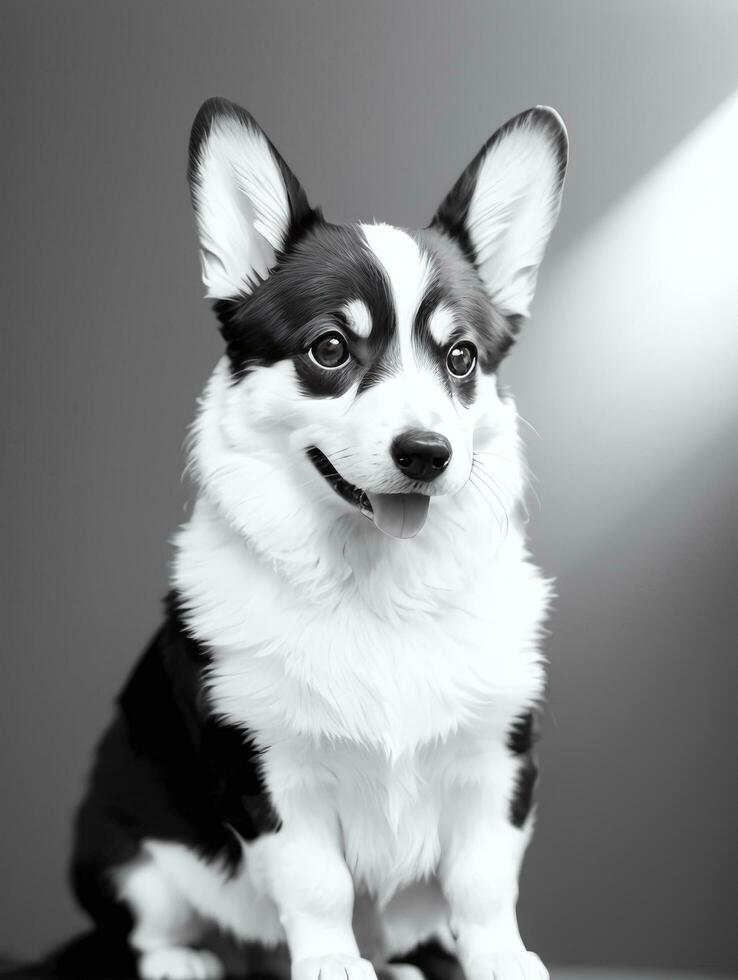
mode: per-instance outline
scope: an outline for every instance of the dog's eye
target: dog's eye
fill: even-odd
[[[448,352],[446,361],[449,372],[457,378],[462,378],[468,376],[475,368],[477,361],[477,349],[474,344],[468,341],[463,341],[453,345]]]
[[[308,352],[311,359],[322,368],[332,369],[342,366],[349,360],[350,354],[347,342],[341,333],[332,330],[318,338],[311,346]]]

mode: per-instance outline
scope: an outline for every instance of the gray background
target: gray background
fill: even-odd
[[[422,224],[483,140],[508,116],[537,102],[554,104],[569,124],[573,150],[564,211],[545,266],[532,320],[504,375],[540,436],[525,431],[542,506],[531,503],[536,556],[558,579],[559,598],[547,647],[552,667],[538,833],[526,863],[520,908],[523,934],[549,962],[733,970],[736,966],[736,647],[735,638],[738,325],[735,169],[700,127],[738,87],[738,5],[729,1],[429,2],[58,3],[6,2],[2,5],[2,204],[3,226],[2,454],[3,658],[0,698],[2,810],[0,949],[30,955],[82,925],[64,884],[71,814],[113,695],[159,618],[171,535],[186,511],[181,448],[196,396],[220,351],[214,323],[201,297],[193,227],[184,175],[189,125],[203,98],[218,93],[244,103],[262,123],[315,200],[334,221],[376,217],[411,226]],[[709,227],[689,200],[712,193]],[[696,146],[697,162],[679,162],[683,145]],[[737,144],[729,119],[717,136]]]

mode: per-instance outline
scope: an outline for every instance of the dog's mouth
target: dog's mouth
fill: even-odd
[[[310,447],[306,453],[315,467],[336,493],[348,503],[358,509],[364,516],[373,521],[376,527],[387,535],[398,538],[409,538],[419,533],[426,521],[429,509],[430,499],[428,495],[417,493],[381,493],[367,492],[346,480],[333,465],[325,454],[316,447]]]
[[[373,516],[373,510],[367,493],[360,488],[352,484],[341,476],[325,454],[315,447],[310,447],[307,451],[308,456],[315,467],[330,485],[335,492],[347,502],[355,507],[370,520]]]

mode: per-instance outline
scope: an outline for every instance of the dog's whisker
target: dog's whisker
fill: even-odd
[[[472,480],[470,484],[478,495],[480,499],[491,515],[497,527],[498,534],[502,535],[502,525],[499,514],[498,509],[495,505],[495,503],[483,489],[481,484]]]
[[[489,471],[485,470],[485,475],[500,492],[504,496],[515,502],[517,496],[506,484]],[[509,529],[509,511],[503,501],[503,506],[505,511],[506,523],[507,527],[506,534]],[[529,514],[526,506],[524,500],[521,500],[526,514],[526,521],[529,520]]]
[[[507,496],[511,501],[515,501],[519,495],[510,485],[507,481],[502,478],[498,473],[493,471],[482,463],[475,460],[477,472],[482,473],[488,479],[492,480],[501,492]]]
[[[487,478],[491,475],[478,466],[476,472],[477,477],[482,483],[493,495],[499,504],[505,519],[505,529],[504,536],[507,537],[509,530],[509,518],[508,511],[502,499],[497,492],[494,486],[487,482]],[[498,484],[497,488],[504,492]]]
[[[326,454],[326,456],[333,465],[337,462],[342,462],[344,463],[356,458],[357,454],[354,450],[347,449],[334,454]]]
[[[483,485],[479,479],[478,474],[472,473],[469,478],[469,482],[472,488],[476,491],[480,498],[494,518],[500,533],[502,533],[502,528],[497,511],[489,497],[484,494],[482,487]],[[477,478],[475,481],[475,475]]]
[[[532,432],[536,435],[539,440],[543,441],[542,437],[536,428],[526,419],[518,412],[515,412],[517,419],[524,423],[530,430]]]
[[[530,491],[536,502],[539,512],[542,508],[540,497],[534,485],[539,480],[525,461],[515,460],[506,455],[487,450],[474,450],[474,458],[485,456],[497,458],[515,465],[519,465],[521,469],[524,483],[524,489]],[[519,495],[512,492],[499,475],[495,473],[495,479],[501,486],[505,488],[512,498],[518,497]],[[526,512],[526,524],[530,519],[530,512],[524,496],[520,495],[520,501]],[[485,471],[488,475],[492,475],[492,471],[485,467]]]

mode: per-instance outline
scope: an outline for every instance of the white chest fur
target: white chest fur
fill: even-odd
[[[391,760],[381,750],[343,743],[324,748],[321,763],[326,776],[323,784],[334,804],[342,830],[345,857],[358,888],[364,886],[381,902],[390,898],[399,887],[433,872],[438,858],[441,809],[448,777],[447,768],[438,757],[440,753],[426,747]]]
[[[210,700],[218,714],[247,729],[265,751],[265,773],[277,807],[299,782],[319,784],[333,802],[343,830],[345,854],[357,880],[366,883],[378,897],[387,897],[401,884],[431,872],[438,855],[440,810],[473,746],[487,741],[501,743],[512,719],[542,695],[543,673],[537,640],[550,589],[530,562],[514,527],[494,556],[459,588],[436,588],[432,602],[385,607],[369,601],[359,576],[336,577],[334,590],[321,601],[305,596],[226,527],[211,507],[201,501],[179,538],[174,583],[187,601],[189,625],[214,654],[209,679]]]

